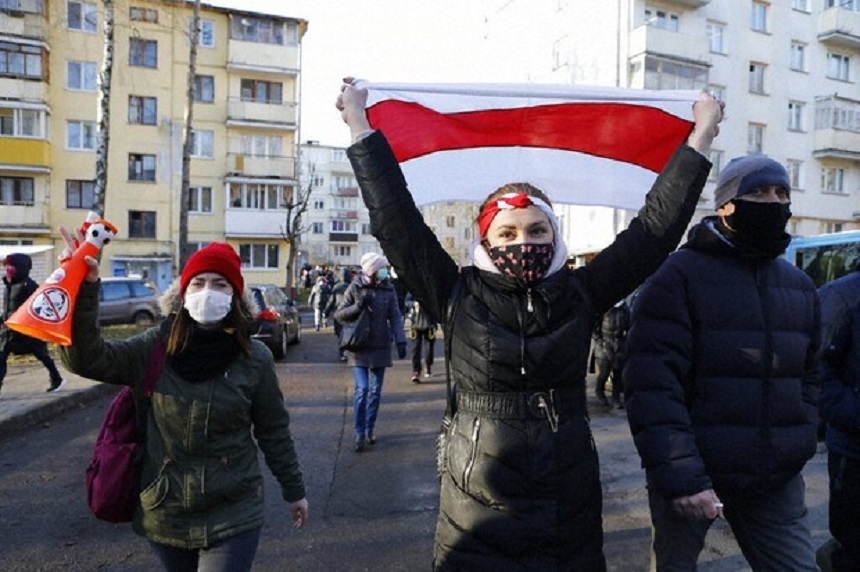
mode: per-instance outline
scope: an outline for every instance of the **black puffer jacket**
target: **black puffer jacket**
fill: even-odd
[[[629,423],[651,487],[667,498],[679,498],[713,488],[720,494],[739,494],[770,490],[796,475],[816,450],[817,353],[820,321],[818,301],[812,280],[781,257],[745,258],[714,229],[715,220],[708,218],[692,230],[690,241],[669,259],[643,288],[634,306],[624,378]]]
[[[451,428],[442,483],[434,559],[437,570],[603,570],[601,504],[598,461],[587,419],[584,382],[591,331],[604,312],[643,281],[677,244],[691,216],[710,166],[706,159],[685,145],[676,152],[632,226],[588,266],[574,271],[563,268],[528,290],[522,288],[509,278],[467,266],[461,273],[417,211],[398,165],[382,133],[376,132],[347,149],[370,214],[373,232],[400,277],[425,310],[438,319],[444,317],[456,283],[461,280],[461,300],[453,324],[443,324],[451,345],[450,372],[462,400],[471,395],[472,412],[464,410],[462,401]],[[548,397],[552,389],[559,422],[556,433],[535,398],[526,403],[519,397],[542,392]],[[497,407],[514,392],[512,402],[496,415],[473,413],[482,404]]]
[[[38,285],[29,275],[32,268],[32,259],[28,255],[16,253],[7,256],[4,262],[17,270],[11,282],[5,277],[2,278],[4,296],[3,313],[0,323],[0,351],[5,351],[11,353],[33,353],[47,347],[45,342],[10,329],[3,323],[27,301],[30,296],[38,289]]]

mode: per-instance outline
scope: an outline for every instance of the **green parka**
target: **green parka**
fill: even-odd
[[[241,353],[223,375],[206,381],[193,383],[182,379],[166,362],[151,399],[147,423],[146,452],[142,463],[140,505],[134,514],[133,525],[135,532],[155,542],[188,549],[203,548],[263,524],[263,480],[259,465],[255,437],[267,464],[281,485],[284,500],[291,502],[305,498],[305,491],[289,427],[289,416],[284,406],[270,351],[260,342],[252,340],[250,357]],[[158,326],[124,341],[104,341],[97,326],[99,284],[85,283],[81,287],[74,312],[73,329],[74,345],[61,348],[62,361],[72,372],[98,381],[119,385],[141,384],[145,374],[151,349],[159,331]]]

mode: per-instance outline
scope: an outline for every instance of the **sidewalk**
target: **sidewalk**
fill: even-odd
[[[57,365],[67,382],[58,392],[46,393],[49,386],[49,376],[44,366],[40,362],[17,364],[10,362],[0,395],[0,438],[6,437],[15,431],[49,421],[58,414],[100,397],[118,391],[117,387],[93,381],[70,373],[59,362]]]

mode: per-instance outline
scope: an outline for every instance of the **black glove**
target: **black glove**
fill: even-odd
[[[399,359],[403,359],[405,358],[407,354],[407,350],[406,343],[404,342],[399,342],[401,343],[397,343],[397,351],[398,357]]]

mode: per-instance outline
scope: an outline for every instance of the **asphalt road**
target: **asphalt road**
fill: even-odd
[[[349,368],[338,361],[332,329],[317,332],[306,327],[301,345],[291,347],[285,360],[278,367],[310,501],[310,521],[303,530],[292,531],[286,506],[272,477],[267,472],[266,509],[267,517],[254,570],[412,571],[429,569],[438,500],[434,442],[444,404],[445,380],[441,374],[417,386],[409,381],[411,366],[403,359],[387,372],[377,430],[378,445],[358,455],[352,449],[351,410],[352,377]],[[146,543],[130,530],[130,526],[104,523],[91,516],[86,506],[83,474],[108,400],[107,396],[36,427],[22,430],[0,441],[0,571],[101,570],[146,571],[159,569]],[[610,571],[647,571],[650,533],[644,480],[623,412],[595,407],[590,414],[600,456],[604,493],[605,550]],[[724,572],[748,570],[726,524],[720,521],[712,527],[699,569],[704,572]],[[809,464],[806,471],[811,522],[817,545],[826,540],[826,456],[821,451]]]

